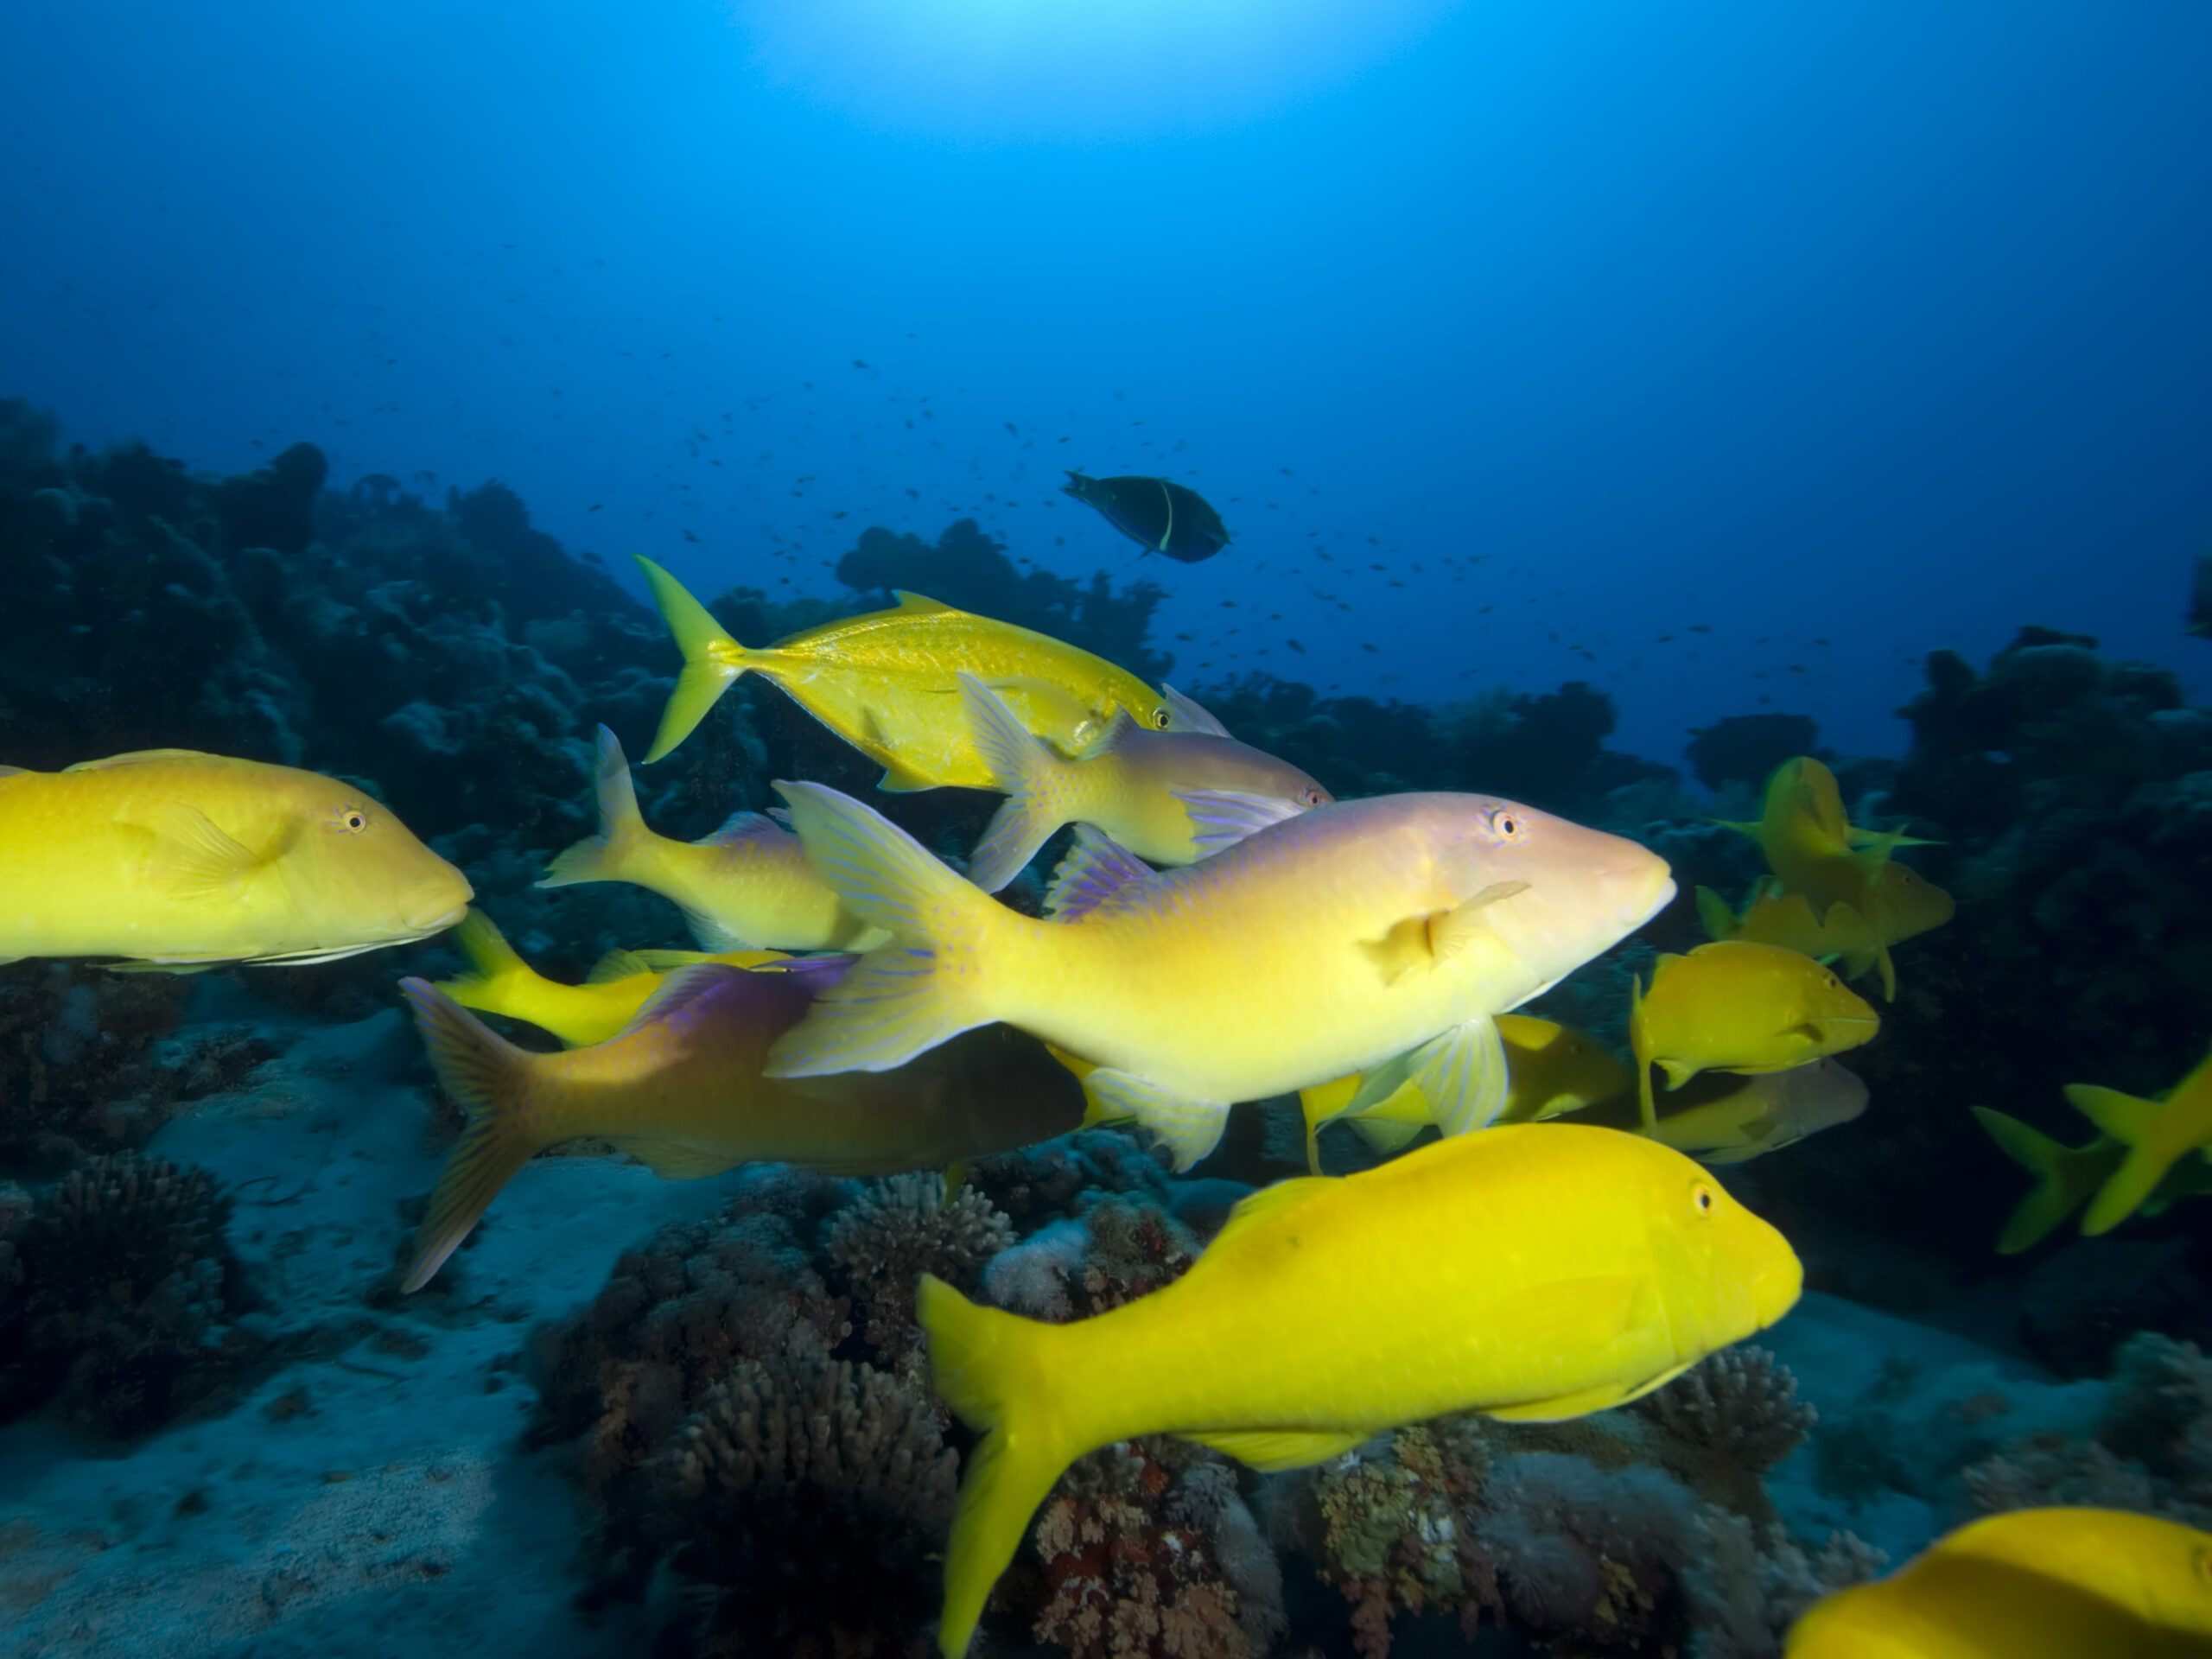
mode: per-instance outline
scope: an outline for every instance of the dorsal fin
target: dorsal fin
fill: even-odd
[[[785,827],[774,822],[769,814],[741,810],[734,814],[714,831],[694,844],[701,846],[726,846],[747,842],[760,841],[787,836],[792,833]]]
[[[75,763],[63,769],[68,772],[89,772],[153,762],[181,760],[209,761],[226,765],[240,764],[232,758],[181,748],[164,748],[130,752]]]
[[[1208,1246],[1209,1252],[1217,1251],[1241,1233],[1313,1199],[1342,1184],[1342,1178],[1311,1175],[1286,1179],[1262,1189],[1236,1204],[1218,1234]]]
[[[902,589],[893,591],[898,611],[915,614],[951,612],[957,608],[918,594]]]
[[[1046,913],[1062,922],[1071,922],[1101,907],[1125,889],[1152,876],[1153,872],[1142,861],[1090,825],[1077,824],[1074,844],[1058,867],[1046,894]]]
[[[1232,735],[1211,712],[1171,686],[1163,685],[1161,689],[1164,700],[1171,714],[1170,730],[1225,737]]]
[[[655,971],[635,951],[617,948],[608,951],[594,963],[587,975],[584,984],[599,985],[633,977]]]
[[[665,976],[653,993],[610,1041],[620,1040],[661,1020],[723,984],[731,976],[741,976],[745,970],[708,961],[676,970]]]

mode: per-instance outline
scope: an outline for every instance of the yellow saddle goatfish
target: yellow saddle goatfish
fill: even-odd
[[[186,750],[168,749],[127,753],[49,773],[0,766],[0,962],[33,957],[117,957],[130,968],[187,971],[227,963],[282,964],[325,961],[427,938],[460,921],[473,892],[461,872],[427,848],[387,809],[348,783],[302,770]]]
[[[946,1560],[940,1651],[963,1655],[991,1587],[1012,1558],[1035,1510],[1069,1463],[1097,1446],[1161,1432],[1198,1441],[1265,1471],[1301,1466],[1350,1450],[1376,1432],[1449,1413],[1475,1411],[1509,1420],[1556,1421],[1616,1406],[1653,1390],[1706,1356],[1777,1321],[1798,1300],[1802,1271],[1788,1243],[1677,1153],[1642,1138],[1599,1128],[1546,1124],[1510,1126],[1429,1145],[1362,1175],[1294,1179],[1248,1198],[1183,1278],[1109,1313],[1071,1324],[1045,1324],[972,1304],[933,1275],[922,1278],[918,1306],[938,1395],[982,1438],[967,1459]]]
[[[1665,1072],[1671,1090],[1707,1069],[1745,1073],[1783,1071],[1870,1041],[1879,1032],[1879,1016],[1831,970],[1796,950],[1741,940],[1704,944],[1685,955],[1662,954],[1656,960],[1648,992],[1638,979],[1631,981],[1630,1039],[1637,1060],[1642,1120],[1646,1134],[1658,1129],[1649,1073],[1655,1063]]]
[[[893,791],[946,786],[993,787],[993,772],[976,750],[957,677],[969,672],[1006,699],[1024,727],[1071,756],[1086,752],[1103,736],[1118,709],[1150,730],[1167,730],[1175,720],[1161,694],[1110,662],[1033,631],[965,613],[917,594],[900,593],[896,608],[829,622],[753,650],[742,646],[664,569],[638,555],[640,568],[685,662],[645,763],[656,762],[680,745],[732,683],[748,671],[769,677],[823,725],[886,768],[880,787]]]
[[[769,815],[740,811],[701,842],[687,843],[654,833],[643,820],[619,741],[603,726],[599,728],[595,753],[595,791],[600,831],[555,855],[535,886],[545,889],[600,881],[621,881],[657,893],[677,905],[695,938],[712,952],[751,949],[865,950],[888,937],[845,910],[836,891],[815,871],[797,836]]]
[[[1785,1659],[2183,1659],[2212,1655],[2212,1533],[2147,1515],[2084,1507],[2052,1507],[1995,1514],[1957,1529],[1891,1576],[1833,1593],[1815,1604],[1794,1623],[1785,1643]]]
[[[1493,1120],[1509,1086],[1495,1016],[1527,1001],[1646,921],[1674,893],[1666,861],[1637,843],[1487,796],[1404,794],[1323,805],[1270,825],[1192,865],[1156,873],[1085,828],[1054,887],[1054,919],[1027,918],[985,894],[870,808],[818,784],[779,783],[810,856],[855,912],[889,929],[895,941],[871,952],[778,1047],[771,1074],[794,1077],[894,1065],[961,1031],[1000,1019],[1096,1065],[1084,1082],[1109,1115],[1135,1118],[1167,1143],[1184,1168],[1213,1147],[1232,1102],[1265,1098],[1392,1063],[1418,1084],[1449,1133]]]
[[[791,959],[782,952],[746,950],[709,956],[696,952],[613,950],[600,960],[582,985],[569,985],[549,979],[527,964],[485,913],[473,909],[454,931],[453,941],[468,959],[471,970],[434,987],[465,1007],[524,1020],[542,1028],[571,1048],[606,1041],[628,1024],[658,988],[666,973],[701,960],[741,967],[760,967]]]

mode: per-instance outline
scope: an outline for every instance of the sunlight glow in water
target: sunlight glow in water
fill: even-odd
[[[1223,125],[1251,118],[1349,79],[1408,44],[1457,0],[731,0],[731,17],[770,79],[876,124],[975,138],[1117,136]]]

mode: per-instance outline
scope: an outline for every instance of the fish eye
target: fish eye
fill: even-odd
[[[1502,808],[1495,810],[1487,815],[1486,826],[1492,836],[1498,841],[1509,842],[1519,840],[1524,832],[1524,825],[1518,815],[1512,809]]]
[[[2208,1583],[2212,1583],[2212,1548],[2200,1548],[2193,1553],[2192,1566],[2196,1574],[2200,1580]]]
[[[1168,709],[1164,706],[1154,709],[1152,715],[1152,722],[1155,729],[1165,730],[1170,726],[1172,715]]]
[[[350,834],[361,834],[369,827],[370,820],[365,811],[358,806],[349,806],[340,810],[335,819],[336,826]]]
[[[1707,1183],[1700,1182],[1694,1185],[1691,1192],[1691,1202],[1694,1211],[1700,1217],[1709,1217],[1714,1211],[1716,1201],[1713,1189]]]
[[[1307,807],[1318,806],[1321,802],[1321,791],[1317,788],[1308,788],[1302,791],[1300,798]]]

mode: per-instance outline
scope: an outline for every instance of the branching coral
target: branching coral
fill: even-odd
[[[656,1449],[664,1437],[741,1358],[825,1350],[847,1332],[842,1299],[832,1298],[798,1239],[812,1231],[834,1191],[830,1182],[777,1172],[752,1179],[718,1219],[666,1227],[639,1249],[625,1252],[590,1308],[564,1323],[539,1327],[532,1345],[542,1408],[532,1437],[543,1444],[585,1436],[579,1446],[580,1471],[588,1491],[602,1499]]]
[[[1062,1222],[994,1258],[983,1280],[988,1299],[1031,1317],[1058,1323],[1107,1312],[1172,1281],[1187,1269],[1201,1249],[1193,1236],[1167,1211],[1141,1201],[1111,1197],[1095,1203],[1080,1222]]]
[[[1795,1375],[1768,1350],[1745,1344],[1712,1355],[1637,1404],[1639,1408],[1679,1441],[1758,1471],[1774,1465],[1803,1442],[1819,1417],[1813,1407],[1797,1402]]]
[[[1035,1638],[1058,1643],[1080,1659],[1247,1659],[1268,1651],[1284,1630],[1280,1569],[1236,1491],[1235,1477],[1225,1465],[1175,1442],[1140,1440],[1109,1446],[1082,1459],[1065,1474],[1037,1518],[1031,1542],[1043,1569],[1042,1603],[1032,1620]]]
[[[817,1356],[741,1360],[671,1436],[654,1466],[664,1530],[678,1573],[720,1592],[701,1620],[705,1652],[801,1656],[904,1651],[912,1647],[937,1599],[930,1555],[942,1548],[953,1510],[957,1478],[956,1457],[943,1446],[932,1402],[918,1385],[892,1375]]]
[[[823,1231],[823,1253],[842,1270],[856,1309],[864,1318],[863,1338],[880,1355],[898,1357],[899,1369],[919,1347],[914,1314],[916,1285],[921,1273],[931,1273],[964,1291],[972,1291],[986,1262],[1014,1241],[1012,1222],[982,1193],[964,1188],[948,1205],[943,1175],[912,1173],[870,1183],[858,1198],[830,1217]]]
[[[969,1182],[1008,1215],[1025,1234],[1080,1212],[1087,1194],[1104,1192],[1147,1197],[1164,1204],[1167,1190],[1163,1166],[1135,1137],[1115,1130],[1085,1130],[1038,1146],[978,1160],[969,1168]]]
[[[1311,1476],[1322,1528],[1314,1552],[1324,1574],[1353,1602],[1354,1644],[1370,1659],[1388,1655],[1398,1611],[1456,1613],[1469,1633],[1486,1616],[1557,1650],[1589,1654],[1688,1648],[1708,1659],[1773,1659],[1791,1617],[1816,1594],[1872,1572],[1874,1554],[1847,1534],[1809,1554],[1783,1531],[1709,1502],[1664,1470],[1633,1459],[1603,1465],[1572,1452],[1510,1450],[1531,1432],[1465,1416],[1414,1426]]]
[[[244,1278],[224,1236],[232,1203],[206,1171],[124,1154],[93,1160],[73,1172],[33,1210],[14,1242],[22,1346],[18,1376],[7,1390],[19,1408],[58,1390],[70,1415],[120,1434],[141,1433],[207,1397],[258,1351],[258,1342],[229,1321],[247,1297]]]

